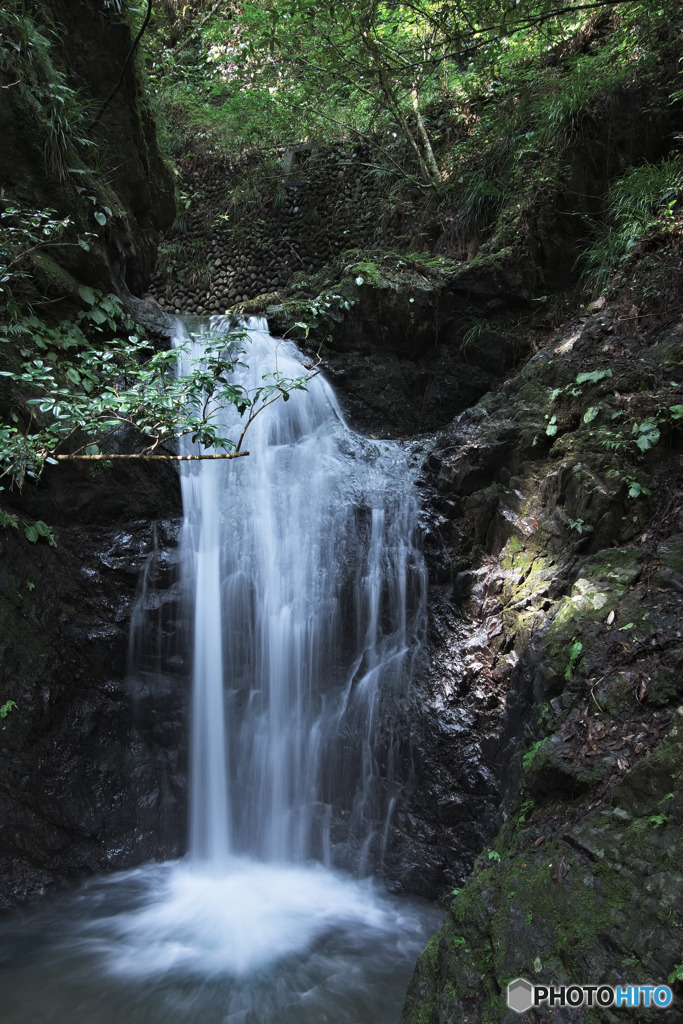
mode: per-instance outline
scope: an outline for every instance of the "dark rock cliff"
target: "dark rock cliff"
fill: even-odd
[[[60,470],[51,475],[24,501],[24,512],[43,515],[54,527],[57,547],[30,543],[15,530],[0,535],[0,675],[3,701],[11,699],[17,705],[5,716],[0,744],[0,907],[28,898],[55,881],[181,854],[185,844],[186,692],[182,676],[151,684],[127,678],[130,623],[136,601],[145,599],[139,588],[144,570],[156,580],[157,598],[168,636],[176,629],[175,554],[180,511],[177,479],[172,470],[155,472],[137,467],[137,471]]]
[[[3,493],[3,505],[24,517],[46,521],[54,528],[57,546],[29,543],[19,528],[0,530],[0,705],[5,709],[0,742],[0,907],[29,897],[54,880],[180,853],[184,847],[185,688],[172,682],[152,699],[147,687],[134,692],[126,677],[129,626],[143,567],[160,576],[168,590],[168,629],[172,632],[174,547],[180,506],[178,480],[173,470],[135,469],[47,471],[39,485]],[[82,304],[77,289],[83,284],[124,294],[145,288],[153,267],[159,229],[169,225],[175,210],[173,178],[162,156],[135,59],[128,61],[134,39],[129,24],[114,7],[91,0],[51,1],[7,6],[0,97],[0,132],[11,144],[0,147],[0,193],[5,203],[28,210],[50,209],[73,222],[66,236],[24,259],[15,297],[30,300],[36,313],[66,312]],[[167,323],[131,300],[128,304],[154,335],[167,334]],[[2,408],[13,398],[3,383]],[[12,355],[4,345],[1,357],[11,365]],[[87,250],[75,241],[87,238]]]
[[[498,391],[463,413],[441,434],[423,469],[440,495],[431,543],[437,551],[443,580],[437,584],[436,607],[449,611],[434,618],[432,633],[434,673],[417,702],[418,736],[426,756],[418,804],[431,822],[445,821],[454,855],[461,834],[482,826],[483,850],[465,884],[455,856],[448,869],[457,887],[446,900],[448,920],[420,959],[401,1019],[406,1024],[512,1021],[505,1001],[507,980],[520,977],[547,983],[660,983],[677,976],[683,945],[680,923],[680,715],[683,648],[680,629],[681,543],[680,408],[683,325],[675,302],[667,309],[665,277],[642,281],[650,297],[634,306],[629,292],[595,303],[548,337],[533,358]],[[477,788],[472,786],[473,765],[458,767],[461,743],[480,755]],[[440,767],[455,765],[446,786],[435,786],[431,754],[436,744]],[[555,1010],[553,1020],[585,1020],[585,1010]],[[653,426],[655,445],[637,441]],[[680,1010],[669,1008],[667,1020],[681,1020]],[[425,711],[424,694],[437,713]]]
[[[43,250],[33,264],[35,296],[54,298],[75,294],[80,281],[109,292],[125,285],[137,294],[145,288],[153,271],[159,229],[169,227],[175,212],[173,176],[160,151],[156,128],[134,56],[129,60],[134,40],[130,25],[114,6],[94,0],[50,0],[24,5],[16,25],[10,19],[6,30],[10,46],[14,42],[19,63],[5,62],[0,93],[0,133],[13,144],[0,148],[0,193],[4,200],[32,209],[51,209],[72,219],[73,228],[62,244]],[[74,241],[87,233],[90,248],[87,252]]]

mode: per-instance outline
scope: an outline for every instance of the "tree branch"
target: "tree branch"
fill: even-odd
[[[191,40],[200,30],[204,25],[218,10],[222,4],[224,0],[218,0],[211,9],[192,29],[187,36],[183,39],[181,43],[177,44],[175,48],[179,51],[185,48]]]
[[[142,453],[134,454],[66,454],[49,456],[59,461],[73,461],[77,460],[96,461],[123,460],[168,461],[178,462],[183,461],[224,460],[248,456],[248,450],[229,453],[190,455],[155,455]]]

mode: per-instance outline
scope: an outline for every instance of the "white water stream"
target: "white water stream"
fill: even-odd
[[[90,882],[73,897],[47,903],[0,937],[0,979],[6,1024],[157,1024],[388,1024],[396,1019],[413,962],[440,915],[417,901],[391,898],[367,875],[381,868],[409,758],[403,703],[424,625],[426,573],[415,539],[417,505],[410,471],[400,447],[359,437],[346,427],[331,389],[320,376],[310,381],[308,393],[295,393],[261,413],[248,430],[246,459],[183,463],[182,585],[192,626],[193,695],[190,779],[190,855],[184,862],[156,865]],[[273,341],[264,322],[251,322],[242,381],[251,389],[276,368],[287,378],[304,374],[294,345]],[[224,413],[232,437],[241,429],[232,406]],[[191,340],[192,359],[201,359],[202,338]],[[139,613],[135,628],[153,628]],[[179,324],[179,340],[190,343]]]
[[[397,445],[369,441],[347,429],[330,386],[319,375],[309,382],[307,393],[293,392],[256,417],[247,434],[248,459],[182,463],[183,502],[186,520],[182,545],[183,576],[192,591],[194,614],[194,689],[191,783],[191,851],[193,859],[218,867],[230,854],[245,853],[269,861],[301,862],[312,857],[364,873],[367,863],[379,864],[390,811],[401,784],[397,763],[407,738],[396,725],[424,619],[425,571],[414,537],[417,506],[412,480],[403,454]],[[276,367],[285,379],[305,376],[296,347],[269,337],[265,322],[252,321],[241,381],[252,390]],[[228,434],[238,436],[241,420],[232,406],[223,411]],[[201,359],[201,335],[192,342],[192,360]],[[344,816],[343,837],[334,839],[334,820]]]

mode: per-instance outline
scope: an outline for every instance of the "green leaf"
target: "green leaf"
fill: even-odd
[[[605,370],[599,370],[577,374],[576,383],[578,384],[590,382],[591,383],[595,383],[606,378],[612,378],[612,372],[610,368]]]
[[[647,433],[641,433],[636,440],[636,444],[639,449],[644,452],[655,446],[658,442],[660,438],[660,433],[658,429],[648,431]]]
[[[629,484],[628,496],[631,498],[636,498],[642,495],[646,497],[650,496],[651,492],[650,489],[641,484],[635,480],[631,480]]]
[[[599,414],[599,407],[593,406],[587,409],[583,417],[583,421],[586,423],[592,422]]]
[[[12,700],[8,700],[0,706],[0,719],[5,719],[12,710],[17,708],[16,702]]]
[[[80,375],[77,370],[73,367],[69,367],[66,371],[67,376],[73,383],[77,384],[81,384],[81,379]]]
[[[95,290],[86,285],[80,285],[78,289],[79,296],[90,306],[94,305],[96,298]]]
[[[107,218],[106,214],[100,211],[95,211],[94,216],[96,221],[103,227],[107,222]]]
[[[1,509],[0,510],[0,526],[7,528],[8,527],[18,528],[18,518],[16,515],[8,513]]]
[[[668,977],[669,984],[673,984],[678,981],[683,981],[683,963],[682,963],[675,966],[673,970]],[[0,711],[1,714],[1,708]]]

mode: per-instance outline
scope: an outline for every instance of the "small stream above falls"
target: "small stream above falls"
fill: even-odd
[[[182,662],[192,667],[189,854],[183,861],[152,865],[91,881],[70,895],[56,896],[6,924],[0,934],[0,976],[5,1024],[70,1024],[77,1019],[93,1024],[291,1024],[388,1024],[396,1020],[415,959],[441,918],[434,908],[417,900],[388,896],[374,876],[380,876],[397,803],[410,779],[410,741],[405,709],[413,665],[420,656],[425,626],[426,574],[416,532],[418,506],[412,475],[400,446],[361,437],[347,428],[329,385],[318,375],[305,393],[295,392],[257,416],[247,435],[248,459],[183,463],[184,524],[181,542],[180,599],[188,626],[170,641],[160,639],[154,604],[145,588],[131,628],[131,685]],[[270,338],[264,321],[250,321],[241,380],[251,390],[276,368],[285,378],[302,376],[300,355],[293,345]],[[202,359],[202,335],[189,336],[179,320],[177,343],[186,344],[189,360]],[[231,407],[224,414],[228,432],[237,437],[240,419]]]

